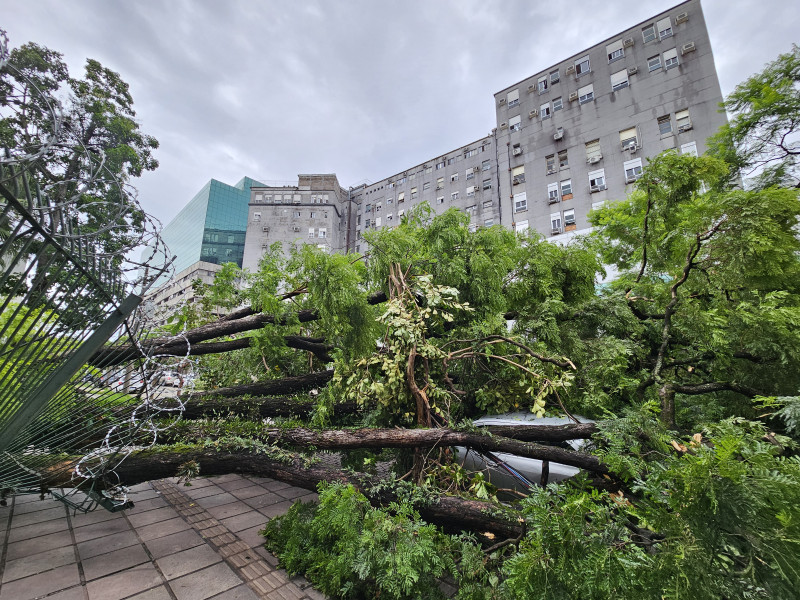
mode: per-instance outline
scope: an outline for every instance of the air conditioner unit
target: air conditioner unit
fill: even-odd
[[[507,122],[502,122],[500,125],[500,129],[506,129],[508,125]]]
[[[631,153],[632,154],[637,152],[639,148],[639,146],[635,144],[629,144],[625,146],[624,145],[623,150]]]
[[[536,109],[529,111],[529,118],[532,119],[537,116],[538,111]]]
[[[512,153],[515,156],[521,155],[522,153],[522,148],[520,147],[514,147]]]
[[[551,170],[547,170],[546,175],[556,174],[554,173],[558,172],[554,169],[549,169]]]
[[[535,85],[537,84],[530,84],[527,89],[529,93],[531,93],[535,91],[537,86]]]
[[[524,175],[516,175],[518,176],[514,176],[512,181],[512,185],[518,185],[522,183],[524,183],[525,179],[524,180]]]
[[[263,226],[262,229],[263,232],[268,232],[270,231],[270,227],[268,226]]]
[[[576,70],[575,66],[573,65],[571,65],[566,68],[565,72],[567,75],[574,74]]]
[[[601,191],[606,189],[606,185],[596,185],[594,186],[590,186],[590,192],[593,193]]]
[[[573,92],[571,92],[569,96],[569,101],[577,101],[579,96],[577,91]]]
[[[549,197],[548,199],[548,203],[550,204],[554,204],[559,202],[559,200],[558,196],[554,196],[556,197]]]
[[[692,52],[696,50],[696,47],[694,42],[690,42],[686,44],[684,44],[681,48],[681,54],[684,55],[688,53]]]
[[[626,48],[634,46],[634,38],[630,37],[632,38],[626,38],[623,42],[623,47]]]
[[[300,227],[298,226],[294,226],[293,229],[294,232],[298,232],[300,231]]]
[[[693,127],[691,123],[680,126],[678,129],[678,133],[682,133],[691,130]]]
[[[500,99],[499,101],[499,105],[504,105],[506,103],[506,99]]]
[[[561,233],[562,233],[560,229],[561,228],[553,228],[551,232],[552,235],[557,235]]]
[[[587,159],[587,164],[593,165],[599,163],[602,158],[602,156],[594,156]]]
[[[564,134],[563,128],[559,127],[553,136],[553,139],[557,141],[562,139]]]
[[[688,12],[684,12],[677,15],[675,20],[676,24],[680,24],[688,21]]]
[[[638,70],[638,67],[634,66],[627,68],[627,72],[629,76],[637,74]]]
[[[629,184],[634,183],[637,179],[637,177],[635,176],[628,176],[630,177],[626,177],[626,184]]]

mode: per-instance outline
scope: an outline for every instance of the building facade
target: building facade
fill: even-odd
[[[560,243],[589,228],[588,213],[604,203],[626,197],[649,158],[667,149],[696,154],[706,151],[706,140],[727,121],[719,108],[722,98],[700,0],[689,0],[619,33],[575,55],[567,57],[494,94],[497,126],[486,136],[373,183],[343,189],[334,174],[299,175],[296,186],[264,186],[246,177],[235,186],[226,186],[225,201],[212,210],[212,197],[218,197],[221,183],[212,180],[165,230],[165,238],[178,256],[177,271],[199,260],[215,263],[232,262],[254,271],[265,250],[278,241],[285,252],[306,243],[331,252],[365,252],[364,232],[398,225],[404,214],[421,202],[427,202],[437,214],[454,207],[469,214],[472,228],[499,225],[519,232],[531,229]]]

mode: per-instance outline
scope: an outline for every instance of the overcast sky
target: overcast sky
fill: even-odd
[[[296,181],[297,173],[336,173],[344,186],[380,179],[484,136],[494,127],[493,93],[677,4],[652,0],[615,0],[611,2],[492,0],[339,0],[335,1],[179,0],[0,0],[0,27],[7,30],[12,48],[31,40],[63,53],[73,76],[80,76],[85,58],[95,58],[129,82],[142,129],[160,140],[159,169],[135,181],[143,206],[166,224],[211,177],[233,184],[245,174],[265,182]],[[799,41],[797,3],[786,0],[704,0],[703,5],[723,94]]]

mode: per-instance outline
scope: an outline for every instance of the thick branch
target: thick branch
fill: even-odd
[[[291,394],[306,391],[326,385],[333,376],[334,370],[326,370],[299,376],[244,385],[216,389],[192,394],[188,397],[189,402],[196,398],[219,397],[238,397],[247,395],[268,396]]]

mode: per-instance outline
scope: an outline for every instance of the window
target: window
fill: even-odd
[[[565,231],[571,231],[576,229],[575,214],[574,209],[568,209],[563,212]]]
[[[372,210],[372,205],[370,204],[366,204],[365,208],[365,212],[371,212]]]
[[[441,169],[445,167],[445,160],[438,162],[434,165],[437,170]]]
[[[400,209],[397,214],[398,214],[398,217],[402,217],[404,215],[405,211],[404,209]]]
[[[457,191],[451,193],[451,201],[455,201],[458,200],[459,194],[459,192]]]
[[[567,179],[560,182],[561,191],[561,195],[562,201],[566,201],[572,199],[573,195],[572,194],[572,188],[571,179]]]
[[[660,135],[671,134],[672,130],[671,120],[669,115],[665,115],[667,116],[659,117],[657,120]]]
[[[326,238],[326,228],[319,228],[318,233],[318,237],[321,238]],[[380,218],[379,216],[376,220],[376,225],[379,226],[380,224]]]
[[[476,194],[475,193],[476,186],[468,186],[466,189],[466,196],[468,197],[472,197]]]
[[[453,164],[459,160],[460,160],[460,156],[455,156],[457,157],[452,157],[447,160],[447,164],[448,166]]]
[[[664,61],[664,68],[668,70],[679,65],[678,61],[677,48],[670,49],[663,53]]]
[[[698,156],[697,145],[695,141],[693,141],[681,145],[680,149],[682,154],[686,154],[697,157]]]
[[[301,216],[301,211],[296,211],[295,210],[294,215],[296,218],[300,218]]]
[[[673,35],[670,18],[666,16],[666,18],[658,21],[656,25],[658,30],[659,39],[663,40],[664,39]]]
[[[388,222],[392,221],[393,217],[393,215],[392,213],[388,213],[386,217],[387,221]]]
[[[627,69],[622,69],[622,70],[611,74],[610,78],[611,82],[612,91],[616,91],[628,87],[629,83]]]
[[[261,220],[261,212],[254,212],[253,215],[253,221],[256,222],[260,222]]]
[[[413,199],[417,198],[418,194],[417,189],[416,187],[412,187],[410,193],[410,198]]]
[[[313,211],[311,211],[309,215],[311,219],[312,218],[316,218],[317,215],[318,214]]]
[[[514,208],[514,213],[520,212],[527,211],[527,199],[526,192],[521,192],[513,196]]]
[[[474,169],[472,168],[465,170],[466,179],[469,180],[474,178],[475,174]]]
[[[397,200],[398,204],[404,202],[404,198],[405,194],[404,192],[400,192],[397,197]]]
[[[379,203],[375,205],[375,212],[380,212],[382,208],[382,205]]]
[[[558,153],[559,168],[562,169],[569,167],[568,154],[568,150],[563,150]]]
[[[314,238],[315,236],[315,230],[313,227],[308,229],[308,237],[310,238]],[[367,220],[367,227],[369,227],[369,220]]]
[[[476,155],[483,150],[481,148],[477,148],[475,149],[471,149],[465,150],[464,154],[464,158],[469,158]]]
[[[655,26],[652,24],[642,29],[642,33],[644,44],[655,40],[657,36],[656,37],[656,33]]]
[[[477,214],[477,207],[476,205],[472,205],[465,208],[465,212],[469,215],[472,216],[476,216]]]
[[[620,59],[624,57],[624,52],[622,40],[619,40],[607,46],[606,49],[608,57],[608,62],[610,63]]]
[[[491,184],[491,179],[484,179],[482,183],[482,188],[483,190],[487,190],[491,189],[492,185]]]
[[[652,72],[661,68],[661,59],[659,54],[648,59],[648,72]]]
[[[519,105],[519,89],[511,91],[507,95],[507,104],[509,108]]]
[[[361,223],[361,215],[357,215],[357,225],[360,225]]]
[[[512,169],[512,184],[517,185],[525,182],[525,177],[524,166],[519,166]]]
[[[582,75],[590,72],[590,61],[588,56],[575,60],[576,76],[579,77]]]
[[[560,77],[559,70],[557,69],[555,70],[550,72],[550,83],[553,84],[557,83],[560,81]]]
[[[489,218],[491,219],[485,219],[484,222],[484,227],[490,227],[494,225],[494,223],[493,219]]]
[[[555,155],[550,155],[546,157],[546,174],[552,174],[556,172],[555,161]]]
[[[491,167],[491,162],[490,160],[486,160],[482,162],[482,171],[489,171]]]
[[[692,129],[692,126],[690,118],[688,109],[684,109],[675,113],[677,127],[679,133],[681,133]]]
[[[405,176],[396,181],[397,185],[400,185],[405,183],[407,179]]]
[[[522,220],[516,222],[514,228],[514,230],[518,233],[525,232],[528,228],[528,220]]]
[[[444,196],[439,196],[441,197],[437,197],[436,202],[437,200],[437,204],[443,204],[444,202]]]
[[[537,85],[537,89],[539,94],[545,93],[548,89],[548,76],[543,76],[538,78]]]
[[[562,110],[563,106],[563,102],[561,97],[558,97],[553,100],[552,104],[553,108],[553,112],[556,112]]]
[[[597,210],[601,209],[606,205],[606,201],[600,201],[596,202],[593,202],[591,206],[591,210]]]
[[[390,195],[386,200],[387,205],[391,205],[393,203],[393,199]]]
[[[369,228],[370,227],[372,222],[371,219],[366,219],[365,222],[365,228]]]
[[[444,185],[444,178],[442,177],[438,178],[437,177],[436,188],[434,189],[439,190],[443,189]]]
[[[558,183],[552,183],[547,185],[548,195],[548,202],[551,204],[555,203],[559,201],[559,196]]]
[[[550,216],[552,232],[554,234],[561,233],[561,212],[553,213]]]
[[[521,115],[517,115],[509,118],[509,131],[517,131],[521,130]]]
[[[550,102],[540,105],[539,114],[542,120],[548,119],[551,117]]]
[[[579,104],[584,104],[593,101],[594,97],[593,90],[593,84],[589,84],[578,89],[579,97]]]
[[[430,189],[431,185],[431,183],[429,182],[425,182],[423,185],[423,191]]]
[[[594,193],[602,190],[606,189],[605,180],[604,169],[598,169],[600,170],[593,171],[588,174],[590,187],[590,192]]]
[[[586,147],[587,161],[588,164],[595,164],[602,159],[602,155],[599,140],[595,140],[590,142],[586,143]]]
[[[638,148],[638,142],[637,131],[636,127],[635,127],[620,131],[620,141],[622,150],[633,149]]]
[[[642,158],[637,158],[632,160],[624,162],[624,169],[625,173],[626,183],[632,183],[641,176],[642,172]]]
[[[450,176],[450,180],[451,182],[455,182],[458,181],[458,173],[455,173]]]

